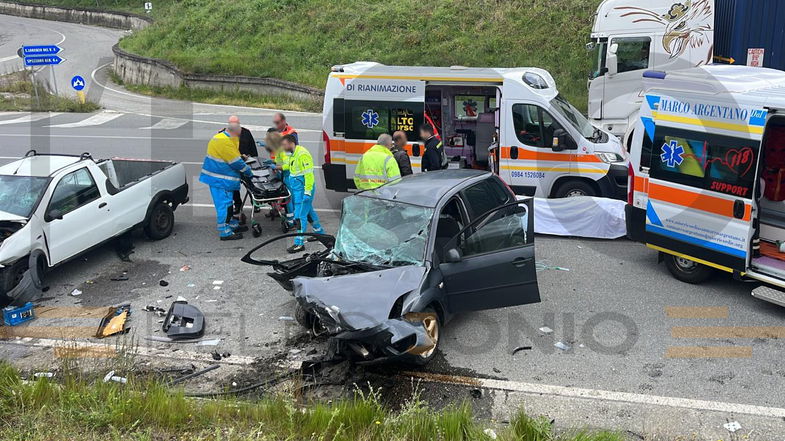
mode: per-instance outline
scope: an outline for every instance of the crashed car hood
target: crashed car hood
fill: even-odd
[[[17,215],[0,210],[0,221],[7,221],[20,222],[24,223],[28,221],[29,219],[25,217]]]
[[[409,292],[420,288],[426,271],[425,267],[412,265],[362,273],[320,278],[307,278],[301,277],[293,279],[294,289],[293,294],[301,303],[323,309],[330,309],[337,313],[340,319],[338,324],[356,330],[373,327],[388,319],[393,305],[399,297]]]

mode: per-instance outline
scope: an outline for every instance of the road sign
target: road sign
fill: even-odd
[[[50,56],[29,56],[25,57],[24,61],[26,66],[33,66],[54,65],[58,65],[65,61],[64,59],[56,55]]]
[[[152,9],[152,2],[145,2],[144,5],[144,9],[148,12],[150,12]]]
[[[33,46],[22,46],[22,52],[25,57],[34,56],[53,55],[58,54],[63,49],[56,45],[35,45]]]
[[[83,77],[77,75],[72,78],[71,81],[72,88],[77,91],[82,91],[85,87],[85,81]]]
[[[747,66],[759,67],[763,67],[765,52],[765,48],[748,48],[747,61]]]

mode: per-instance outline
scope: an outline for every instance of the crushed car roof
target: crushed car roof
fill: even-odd
[[[401,179],[378,188],[358,193],[358,195],[368,197],[400,202],[432,208],[436,206],[442,198],[455,188],[475,179],[490,175],[488,171],[468,169],[447,169],[449,170],[433,171],[407,176]]]

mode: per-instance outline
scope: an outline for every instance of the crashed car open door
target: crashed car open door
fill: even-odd
[[[439,264],[443,277],[448,306],[452,312],[491,309],[540,302],[540,297],[537,283],[534,250],[533,215],[533,198],[497,207],[476,219],[446,244],[444,252],[445,262]]]

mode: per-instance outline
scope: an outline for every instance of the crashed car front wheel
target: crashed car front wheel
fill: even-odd
[[[10,305],[17,306],[21,306],[30,301],[36,300],[40,295],[44,286],[43,280],[46,269],[46,263],[45,256],[42,251],[36,250],[26,259],[21,260],[0,270],[0,307],[4,307]]]
[[[426,365],[434,356],[438,348],[440,338],[441,326],[441,321],[437,312],[431,308],[427,308],[421,312],[405,314],[404,318],[408,321],[416,321],[421,322],[426,332],[427,337],[430,341],[430,344],[412,347],[403,358],[403,361],[417,365]]]

